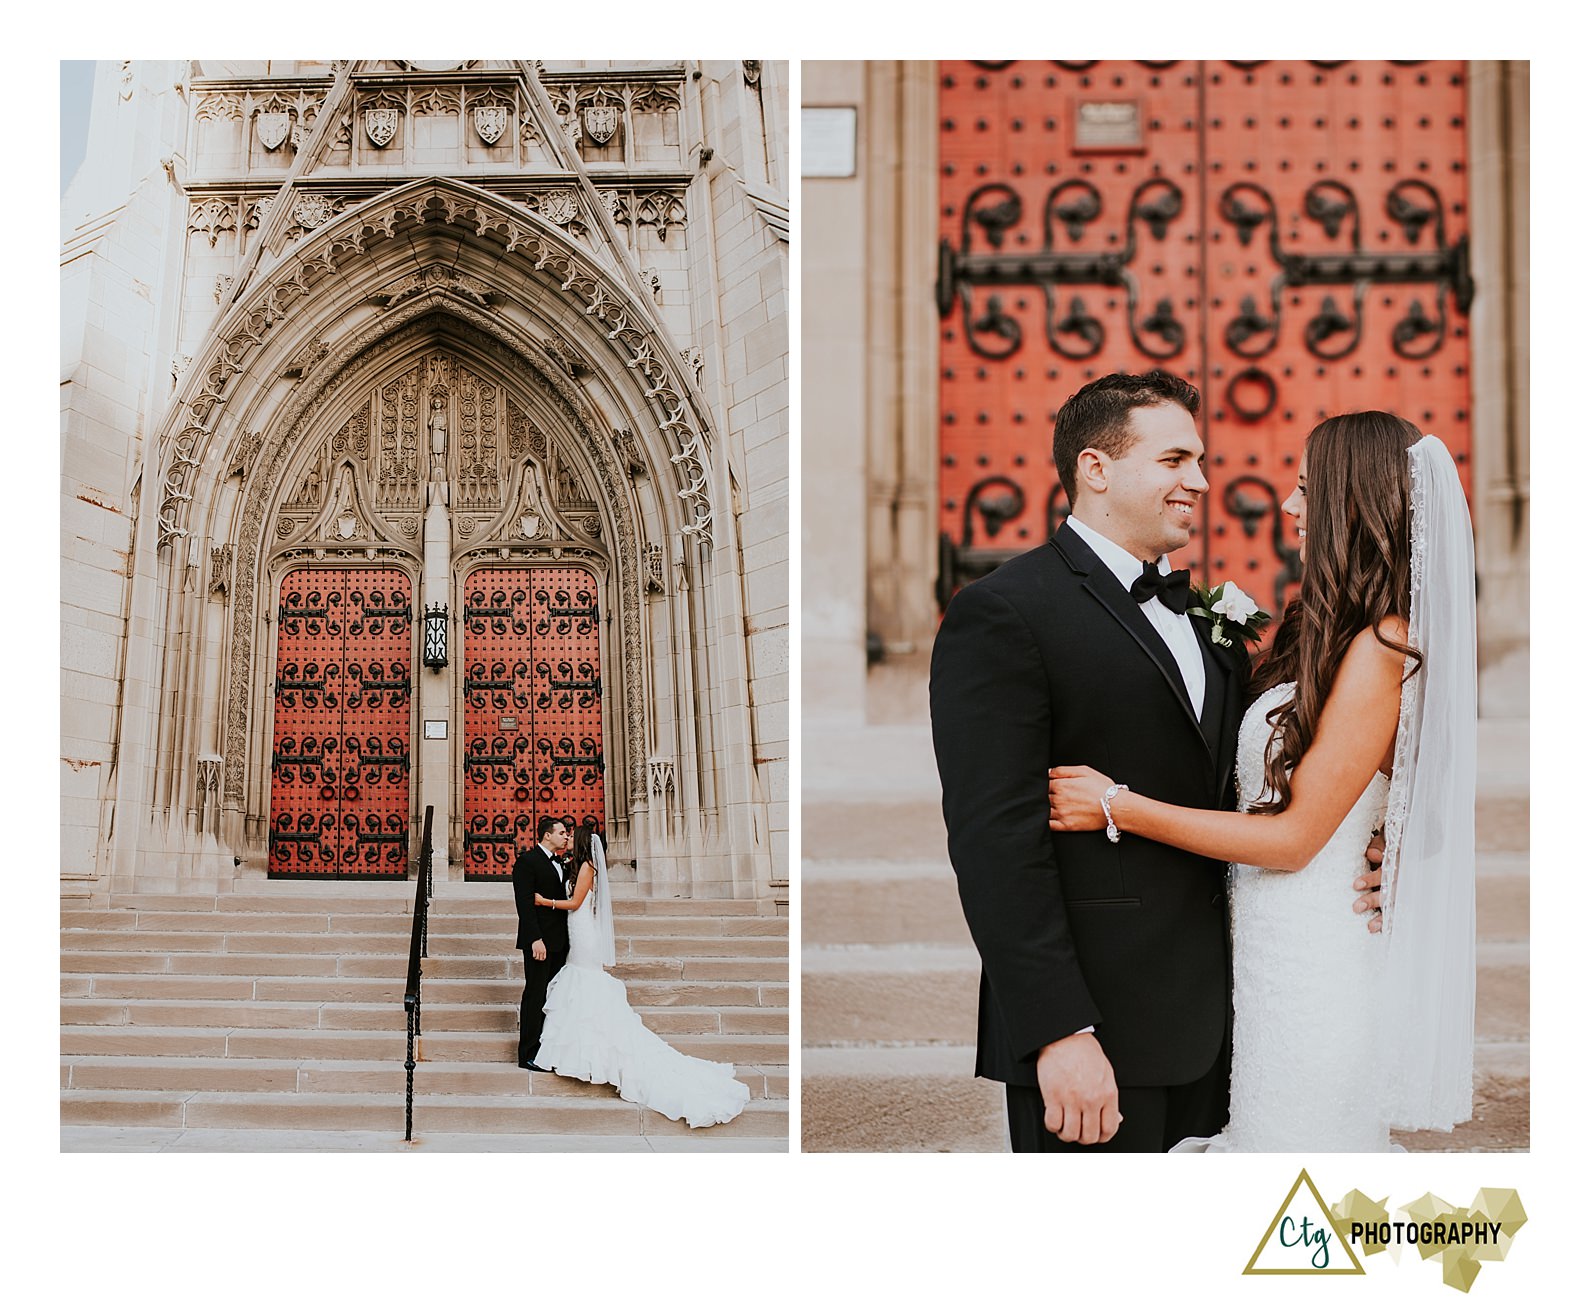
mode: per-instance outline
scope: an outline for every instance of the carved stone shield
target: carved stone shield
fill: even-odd
[[[584,126],[588,135],[599,144],[606,144],[612,137],[619,122],[619,112],[616,106],[604,104],[587,106],[584,111]]]
[[[481,105],[475,107],[473,116],[476,130],[483,141],[488,145],[495,145],[507,129],[509,116],[508,107],[500,105]]]
[[[261,113],[257,115],[257,130],[260,142],[269,151],[274,151],[280,147],[286,139],[291,124],[289,115],[285,112]]]
[[[305,229],[317,228],[331,218],[335,210],[332,201],[323,195],[307,194],[297,201],[292,212],[293,218]]]
[[[541,212],[550,221],[559,225],[567,225],[578,213],[577,201],[574,193],[569,190],[560,189],[546,193],[542,200]]]
[[[395,108],[370,108],[365,110],[364,116],[365,130],[370,141],[379,148],[384,147],[393,140],[397,132],[399,120],[399,111]]]

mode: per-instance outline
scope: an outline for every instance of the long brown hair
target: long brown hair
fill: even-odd
[[[594,864],[592,853],[592,836],[596,828],[587,824],[574,828],[571,849],[571,864],[576,875],[586,863]]]
[[[1411,598],[1411,528],[1409,447],[1423,436],[1414,424],[1388,413],[1371,411],[1331,417],[1315,427],[1306,440],[1308,520],[1307,547],[1299,595],[1287,608],[1269,649],[1255,670],[1250,692],[1255,696],[1281,683],[1295,681],[1293,697],[1268,714],[1270,722],[1279,728],[1278,742],[1266,762],[1264,799],[1249,810],[1277,814],[1291,802],[1290,775],[1307,751],[1317,731],[1322,709],[1351,642],[1371,625],[1380,643],[1422,664],[1422,654],[1381,631],[1380,622],[1389,617],[1409,617]]]

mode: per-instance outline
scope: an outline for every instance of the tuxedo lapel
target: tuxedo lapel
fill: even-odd
[[[1172,690],[1191,724],[1203,736],[1203,731],[1175,659],[1166,643],[1114,574],[1068,525],[1062,525],[1050,542],[1074,572],[1083,575],[1082,585],[1130,635],[1153,661]]]
[[[1234,649],[1214,643],[1211,637],[1212,621],[1195,615],[1192,620],[1204,652],[1207,677],[1204,718],[1201,726],[1217,765],[1224,761],[1234,762],[1240,718],[1245,710],[1244,689]],[[1216,709],[1212,695],[1219,689],[1219,705]],[[1244,641],[1233,637],[1233,644]],[[1228,785],[1222,782],[1222,794]]]
[[[1206,742],[1217,761],[1224,724],[1224,713],[1228,697],[1229,667],[1221,665],[1208,642],[1199,642],[1205,674],[1205,689],[1200,726]],[[1195,628],[1199,628],[1196,617],[1194,619]]]

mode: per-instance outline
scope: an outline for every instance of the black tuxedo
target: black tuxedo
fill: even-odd
[[[1203,715],[1195,715],[1173,655],[1139,605],[1073,529],[1063,525],[1051,541],[960,591],[946,611],[933,653],[930,697],[950,854],[968,924],[982,959],[976,1073],[1015,1087],[1036,1087],[1035,1055],[1044,1045],[1092,1025],[1121,1087],[1179,1087],[1197,1081],[1229,1058],[1229,953],[1223,864],[1124,833],[1115,845],[1101,831],[1057,834],[1048,830],[1047,767],[1086,763],[1149,797],[1196,808],[1230,808],[1235,802],[1234,759],[1248,659],[1240,639],[1227,649],[1209,643],[1207,622],[1196,619],[1206,674]]]
[[[557,901],[568,896],[563,872],[538,843],[518,854],[511,874],[518,919],[517,947],[524,951],[525,987],[521,1001],[518,1062],[533,1062],[540,1043],[548,984],[567,961],[569,946],[566,911],[535,905],[535,894]],[[530,950],[538,939],[546,946],[546,959],[537,962]]]

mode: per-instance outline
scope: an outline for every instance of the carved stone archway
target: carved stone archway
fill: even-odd
[[[589,553],[611,577],[619,689],[611,705],[623,765],[612,777],[619,860],[636,860],[638,878],[654,892],[747,893],[743,862],[730,861],[724,807],[754,794],[755,783],[723,774],[724,745],[747,742],[744,701],[714,690],[718,643],[744,630],[738,589],[722,585],[712,554],[733,521],[714,512],[733,497],[733,485],[672,341],[624,275],[538,217],[469,185],[440,178],[407,185],[359,206],[301,238],[244,288],[200,354],[163,430],[158,485],[146,487],[134,597],[166,626],[150,689],[131,698],[130,715],[166,723],[147,762],[133,762],[124,784],[149,798],[163,850],[211,843],[243,862],[259,858],[260,792],[271,574],[291,551],[414,557],[419,548],[400,527],[341,543],[306,521],[278,535],[280,512],[310,448],[329,441],[353,418],[351,399],[406,358],[441,349],[497,380],[514,380],[525,421],[537,423],[593,490],[589,522],[558,542],[461,542],[449,569],[484,551],[528,560],[557,548]],[[219,808],[209,800],[197,762],[221,756]]]

